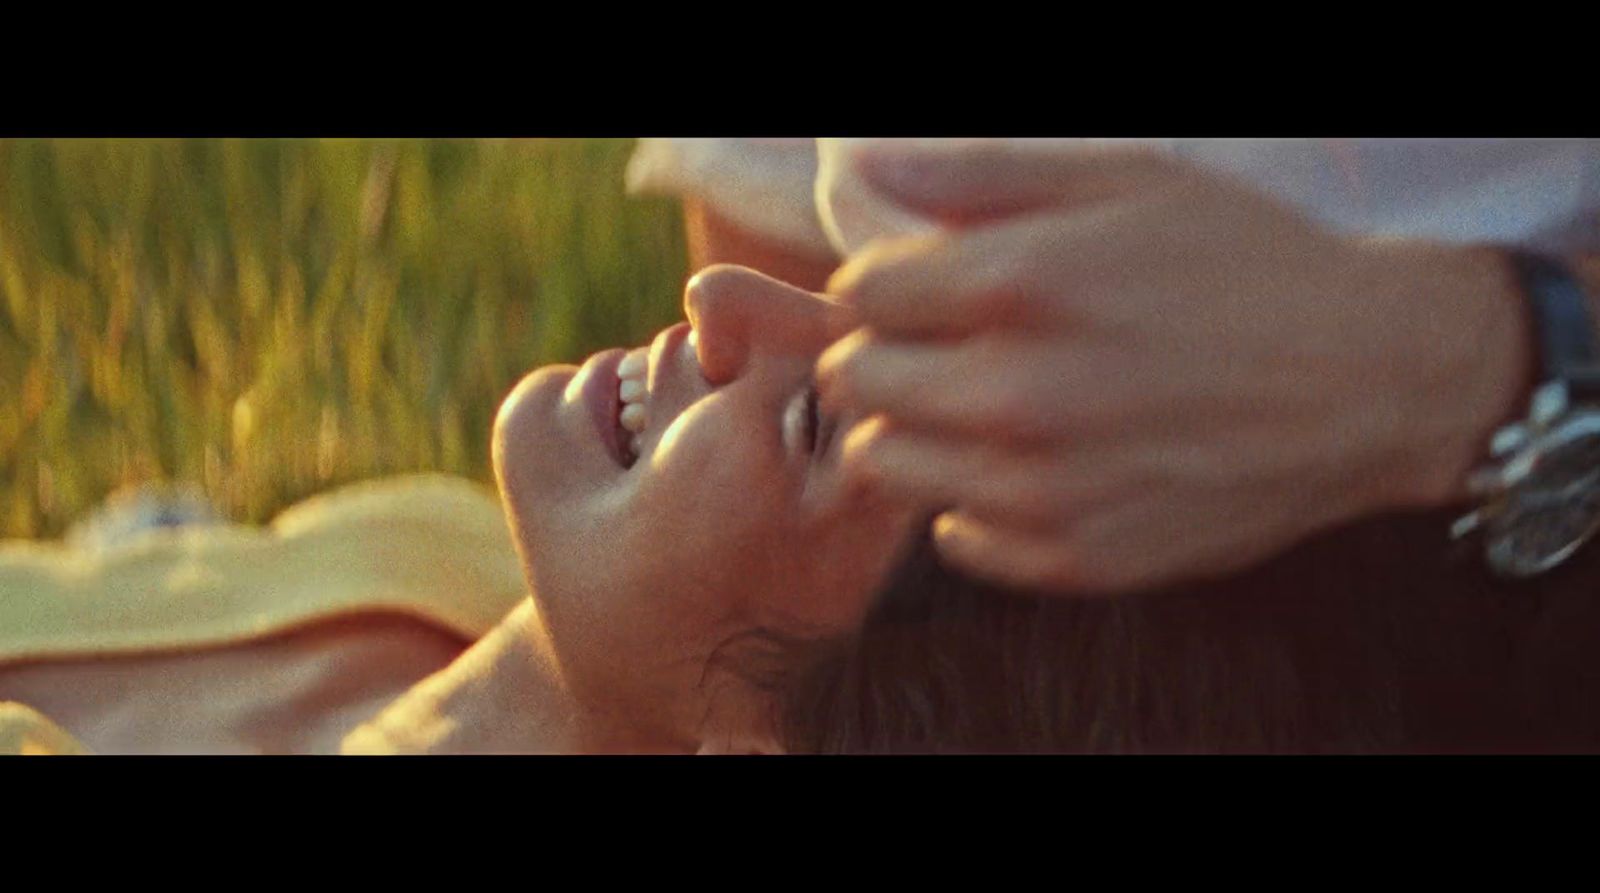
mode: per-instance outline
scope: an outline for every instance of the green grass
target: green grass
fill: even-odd
[[[623,197],[621,171],[632,144],[626,140],[419,141],[0,140],[0,537],[54,536],[120,485],[154,479],[197,481],[229,516],[259,522],[295,500],[350,480],[413,470],[444,470],[488,481],[488,434],[498,402],[526,369],[576,359],[605,345],[638,343],[679,316],[686,261],[676,203]]]

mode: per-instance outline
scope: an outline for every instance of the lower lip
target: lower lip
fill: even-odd
[[[612,349],[596,355],[585,362],[578,374],[585,378],[580,387],[581,399],[588,410],[601,442],[612,459],[619,467],[626,468],[616,424],[620,398],[617,369],[626,352],[620,349]]]

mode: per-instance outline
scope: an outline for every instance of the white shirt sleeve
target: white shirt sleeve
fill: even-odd
[[[694,197],[739,226],[778,243],[816,254],[829,255],[833,252],[820,225],[813,199],[813,184],[818,166],[814,139],[643,138],[639,140],[625,174],[628,191],[637,194],[665,194]]]
[[[1600,250],[1600,140],[1564,139],[1417,139],[1369,138],[1254,140],[1200,139],[1177,141],[1173,150],[1188,162],[1242,179],[1332,228],[1348,232],[1459,243],[1497,243],[1522,245],[1550,251]]]
[[[1463,243],[1495,242],[1555,250],[1600,251],[1600,139],[1408,139],[1141,139],[1197,166],[1229,175],[1294,207],[1323,224],[1342,231]],[[848,256],[875,238],[913,235],[932,231],[936,224],[882,197],[856,176],[848,158],[854,147],[879,140],[829,137],[815,141],[799,139],[642,139],[627,172],[630,190],[695,195],[738,224],[780,242],[813,251]],[[1046,151],[1086,139],[998,139],[1018,147]],[[955,151],[965,145],[985,140],[917,139],[906,142]]]
[[[825,138],[818,140],[819,163],[815,198],[823,229],[836,251],[843,257],[857,251],[874,238],[912,236],[935,231],[936,223],[884,198],[857,176],[850,159],[851,153],[869,144],[898,143],[944,152],[959,152],[974,145],[1002,143],[1020,151],[1057,151],[1066,145],[1127,143],[1134,142],[1165,147],[1171,143],[1167,140],[1095,139],[1079,138],[901,138],[895,139]]]

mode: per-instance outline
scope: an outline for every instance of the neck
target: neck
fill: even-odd
[[[580,753],[606,749],[604,742],[584,733],[579,710],[562,683],[558,665],[550,651],[533,600],[525,600],[483,638],[445,668],[424,680],[376,717],[347,736],[342,748],[345,753],[375,754],[472,753]]]

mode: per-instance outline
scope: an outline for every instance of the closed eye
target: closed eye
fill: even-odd
[[[824,456],[833,438],[836,427],[834,419],[820,412],[818,390],[813,386],[803,391],[794,393],[786,403],[782,419],[782,435],[785,443],[794,457],[807,456],[813,464],[820,458]]]
[[[819,413],[819,392],[814,383],[808,390],[805,403],[806,443],[814,458],[826,455],[837,427],[835,417],[821,417]]]

